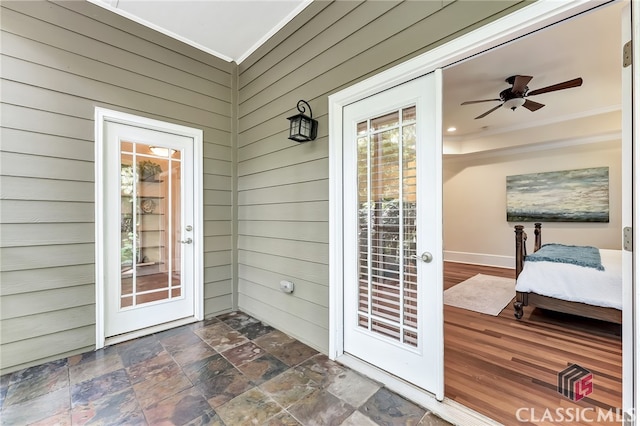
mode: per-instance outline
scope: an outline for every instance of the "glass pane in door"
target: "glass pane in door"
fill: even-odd
[[[120,172],[121,239],[120,252],[121,268],[120,281],[120,308],[131,308],[142,305],[178,298],[183,295],[181,271],[181,246],[180,242],[181,222],[181,152],[169,149],[138,143],[122,141],[120,148],[121,165]]]
[[[359,255],[358,322],[359,326],[410,346],[417,346],[417,283],[416,260],[416,204],[415,105],[357,123],[358,163],[358,211]]]

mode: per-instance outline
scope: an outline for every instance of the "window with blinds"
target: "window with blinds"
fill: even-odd
[[[358,165],[358,222],[359,248],[358,325],[372,332],[380,334],[410,346],[418,346],[417,321],[416,216],[416,158],[415,154],[416,116],[416,106],[411,106],[357,123]]]

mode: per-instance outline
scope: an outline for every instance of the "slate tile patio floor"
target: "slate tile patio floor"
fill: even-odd
[[[2,425],[227,425],[346,425],[357,426],[380,425],[449,425],[445,421],[367,378],[330,360],[310,347],[241,312],[234,312],[211,319],[108,347],[102,350],[74,356],[0,376],[0,417]]]

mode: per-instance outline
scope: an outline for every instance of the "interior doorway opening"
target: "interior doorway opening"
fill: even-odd
[[[621,129],[621,67],[619,59],[623,1],[585,13],[446,68],[443,73],[444,117],[444,235],[445,247],[444,288],[448,289],[478,274],[515,279],[513,267],[514,223],[506,220],[506,176],[595,167],[608,167],[610,219],[607,223],[561,222],[545,223],[545,241],[621,250],[623,197],[631,198],[631,186],[623,184],[623,151]],[[511,300],[496,317],[445,305],[445,396],[505,424],[521,421],[535,421],[535,415],[560,407],[592,408],[622,416],[622,329],[620,325],[526,306],[524,318],[516,320]],[[529,94],[540,88],[581,77],[583,85],[532,96],[531,100],[544,105],[536,109],[502,107],[505,100],[500,92],[509,89],[516,75],[526,75]],[[570,364],[578,364],[593,373],[594,391],[582,402],[571,401],[558,393],[558,374]],[[529,252],[533,252],[533,223],[524,223],[529,235]],[[607,37],[590,33],[596,27],[608,26]]]

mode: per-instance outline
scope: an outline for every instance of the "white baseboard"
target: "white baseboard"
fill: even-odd
[[[514,257],[476,253],[449,251],[444,251],[444,260],[449,262],[464,263],[487,266],[515,269],[515,261]]]

